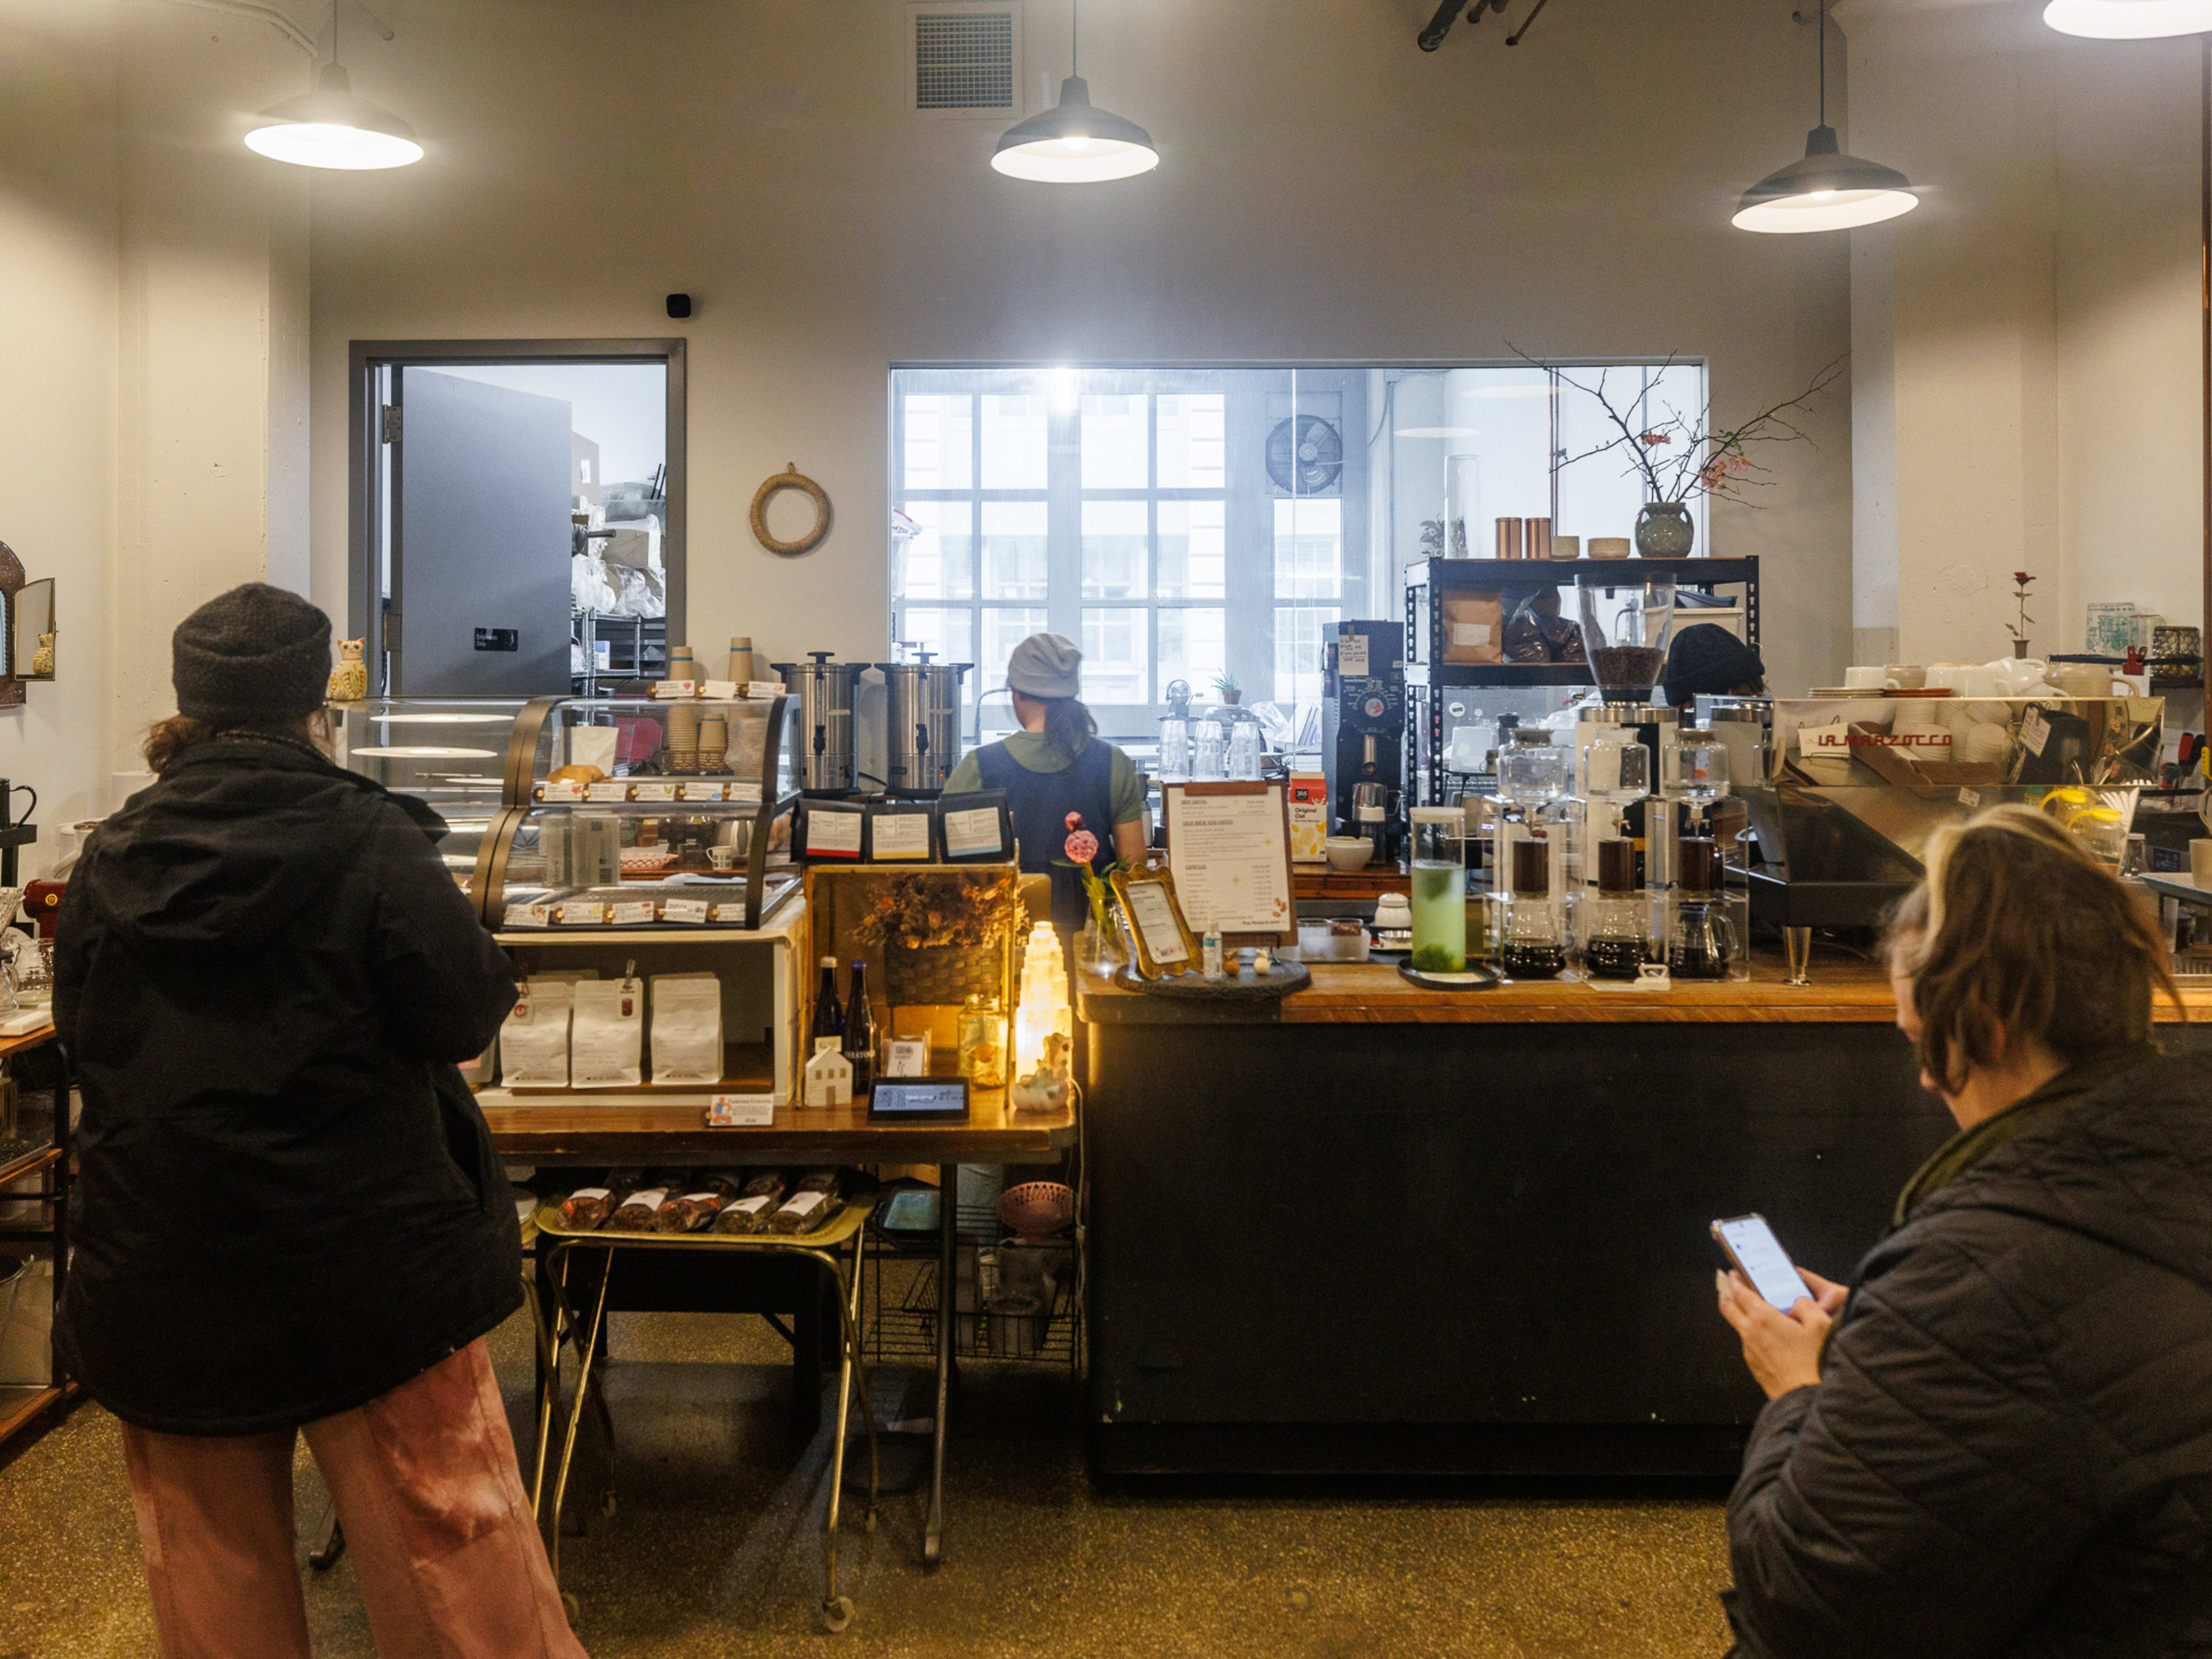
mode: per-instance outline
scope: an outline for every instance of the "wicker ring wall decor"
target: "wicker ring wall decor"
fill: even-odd
[[[817,483],[798,471],[794,463],[790,463],[784,472],[771,477],[762,484],[752,501],[750,516],[750,527],[757,541],[769,551],[786,557],[811,552],[827,535],[831,521],[831,506],[826,493]],[[773,494],[786,489],[799,489],[812,500],[817,511],[817,521],[808,532],[798,538],[787,541],[777,539],[769,533],[766,520],[766,507]]]

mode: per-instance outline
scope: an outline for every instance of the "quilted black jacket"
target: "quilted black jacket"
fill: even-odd
[[[192,749],[93,835],[69,886],[57,936],[56,1019],[85,1094],[70,1234],[76,1253],[55,1324],[64,1364],[115,1414],[143,1427],[180,1434],[236,1434],[291,1426],[364,1403],[414,1376],[498,1323],[521,1302],[520,1236],[504,1170],[454,1062],[482,1051],[514,999],[511,968],[449,876],[434,842],[446,826],[429,808],[290,746],[227,738]]]
[[[1822,1382],[1771,1401],[1759,1419],[1728,1514],[1735,1588],[1724,1598],[1743,1653],[1759,1659],[2144,1659],[2212,1653],[2212,1064],[2143,1052],[1977,1158],[1917,1201],[1862,1264],[1826,1352]]]

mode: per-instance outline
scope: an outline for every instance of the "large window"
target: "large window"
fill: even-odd
[[[1000,688],[1010,651],[1026,634],[1050,629],[1082,646],[1085,694],[1109,737],[1147,739],[1178,681],[1206,704],[1226,676],[1249,704],[1273,704],[1294,729],[1322,697],[1327,645],[1339,620],[1401,617],[1397,571],[1422,555],[1422,525],[1443,515],[1448,474],[1458,477],[1465,517],[1562,515],[1563,533],[1629,534],[1642,491],[1609,456],[1559,471],[1558,459],[1588,447],[1601,414],[1540,368],[901,368],[892,374],[892,505],[907,520],[892,538],[892,638],[976,668],[968,679],[970,738],[1010,730],[1012,713]],[[1702,402],[1702,367],[1630,365],[1612,369],[1608,396],[1644,405]]]

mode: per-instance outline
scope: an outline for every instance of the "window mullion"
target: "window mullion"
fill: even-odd
[[[1061,408],[1054,397],[1048,414],[1047,442],[1048,628],[1080,643],[1082,638],[1081,459],[1080,394],[1072,408]]]

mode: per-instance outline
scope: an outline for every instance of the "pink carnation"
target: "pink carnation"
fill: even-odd
[[[1096,836],[1087,831],[1079,830],[1068,836],[1065,843],[1065,852],[1073,863],[1088,865],[1099,852],[1099,843]]]
[[[1064,823],[1066,829],[1071,831],[1078,830],[1083,827],[1083,816],[1078,811],[1071,811],[1066,817]]]

